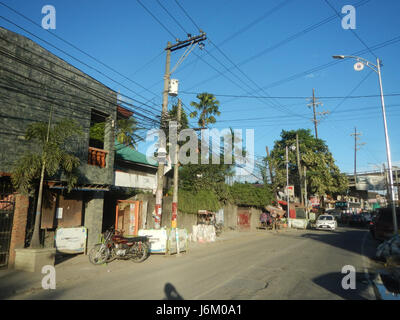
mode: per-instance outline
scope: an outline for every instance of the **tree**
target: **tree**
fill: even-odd
[[[45,177],[49,178],[54,176],[60,172],[65,174],[68,192],[75,186],[78,180],[78,175],[76,171],[80,164],[80,160],[71,152],[72,139],[82,135],[82,129],[74,121],[67,119],[63,119],[52,127],[49,124],[41,122],[31,124],[27,128],[25,138],[29,141],[35,142],[36,151],[28,151],[19,159],[15,162],[12,174],[12,181],[14,186],[17,191],[23,194],[33,194],[39,184],[39,191],[35,219],[34,230],[30,247],[35,248],[40,247],[39,234],[39,228],[41,216],[43,181]]]
[[[259,188],[253,184],[247,183],[241,183],[235,182],[230,188],[230,193],[232,197],[233,202],[237,205],[254,206],[254,207],[263,208],[268,205],[272,203],[273,197],[272,191],[271,191],[269,186],[265,184]]]
[[[300,163],[302,168],[306,167],[307,173],[307,188],[308,194],[316,194],[321,197],[326,194],[332,195],[342,193],[347,190],[347,179],[337,166],[333,157],[328,147],[324,141],[314,137],[309,129],[301,129],[289,131],[282,130],[281,139],[275,142],[274,146],[269,159],[274,169],[274,190],[286,186],[286,146],[296,146],[296,132],[298,135],[299,141]],[[289,151],[289,182],[298,186],[297,191],[300,186],[300,182],[297,165],[296,152]]]
[[[213,94],[205,93],[200,93],[196,97],[200,101],[198,102],[191,101],[190,105],[197,109],[189,114],[191,118],[198,118],[198,125],[204,129],[208,124],[212,124],[216,122],[215,115],[220,116],[219,106],[220,102],[217,100]]]
[[[139,135],[135,134],[138,129],[137,124],[137,122],[135,118],[132,117],[128,119],[123,119],[117,120],[117,127],[116,138],[119,143],[132,147],[133,149],[137,149],[137,143],[142,139]]]
[[[139,129],[137,126],[137,122],[135,118],[132,117],[127,119],[121,119],[117,120],[116,125],[116,138],[119,143],[137,150],[137,144],[142,138],[136,133]],[[90,138],[97,141],[104,143],[105,126],[105,122],[98,122],[93,125],[90,129]]]

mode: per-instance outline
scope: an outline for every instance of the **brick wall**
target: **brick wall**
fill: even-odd
[[[10,251],[8,266],[9,268],[13,267],[15,260],[15,253],[14,249],[24,248],[25,242],[25,236],[27,219],[29,204],[29,198],[20,194],[15,194],[15,206],[12,231],[10,246]]]

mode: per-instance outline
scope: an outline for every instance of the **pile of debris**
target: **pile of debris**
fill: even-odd
[[[381,260],[391,264],[395,264],[400,265],[400,239],[399,235],[396,235],[379,245],[376,252],[376,257]]]
[[[216,241],[216,231],[214,226],[213,225],[199,224],[197,225],[193,225],[193,228],[192,233],[190,237],[190,240],[194,242],[212,242]]]

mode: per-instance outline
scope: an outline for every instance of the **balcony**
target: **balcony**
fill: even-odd
[[[97,167],[105,168],[106,164],[106,156],[108,153],[109,152],[105,150],[92,147],[89,147],[89,151],[88,162],[89,165],[99,166]]]

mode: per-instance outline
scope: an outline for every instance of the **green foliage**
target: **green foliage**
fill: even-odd
[[[137,126],[137,121],[132,117],[128,119],[123,119],[117,120],[116,125],[116,138],[119,143],[129,146],[136,150],[137,144],[142,138],[136,133],[139,129]],[[104,143],[105,129],[105,122],[96,123],[90,127],[90,139],[96,140],[100,142]]]
[[[178,204],[178,211],[193,214],[197,214],[198,210],[202,210],[217,211],[222,207],[216,194],[209,190],[201,190],[197,192],[184,190],[180,190],[178,195],[179,199]]]
[[[247,183],[239,183],[235,182],[230,188],[230,193],[234,204],[238,205],[251,206],[262,208],[266,206],[271,204],[273,199],[273,194],[269,187],[265,185],[261,187],[258,187],[253,184]]]
[[[181,114],[180,129],[185,129],[189,128],[189,121],[187,117],[187,115],[184,109],[182,107],[181,109]],[[178,107],[175,103],[175,105],[173,105],[171,110],[168,111],[169,120],[177,121],[178,111]]]
[[[344,174],[342,174],[337,166],[333,157],[324,141],[314,137],[309,129],[301,129],[289,131],[282,130],[281,139],[275,142],[274,146],[269,159],[271,164],[274,169],[274,189],[286,186],[286,156],[285,147],[296,146],[296,133],[298,133],[300,158],[301,167],[307,169],[307,180],[308,194],[316,194],[320,196],[327,194],[336,194],[345,192],[347,189],[347,180]],[[296,150],[293,151],[289,149],[289,183],[300,186],[300,181],[298,172]]]
[[[90,129],[89,133],[90,139],[96,140],[103,143],[104,142],[105,128],[105,122],[99,122],[101,123],[96,123],[90,127]]]
[[[43,122],[34,123],[28,126],[26,132],[26,139],[35,142],[38,148],[38,152],[27,151],[14,165],[12,175],[12,182],[17,191],[24,194],[32,194],[36,188],[43,164],[45,165],[45,176],[52,177],[61,170],[66,175],[68,192],[76,185],[78,178],[76,171],[80,164],[80,160],[68,151],[69,144],[73,138],[82,135],[82,130],[74,121],[67,119],[63,119],[49,130],[49,137],[47,141],[48,124]]]
[[[189,114],[191,118],[198,118],[198,126],[205,128],[208,124],[212,124],[216,122],[215,116],[220,116],[219,106],[220,102],[216,99],[214,95],[209,93],[200,93],[195,97],[200,100],[197,102],[191,101],[190,105],[194,107],[196,110]]]

